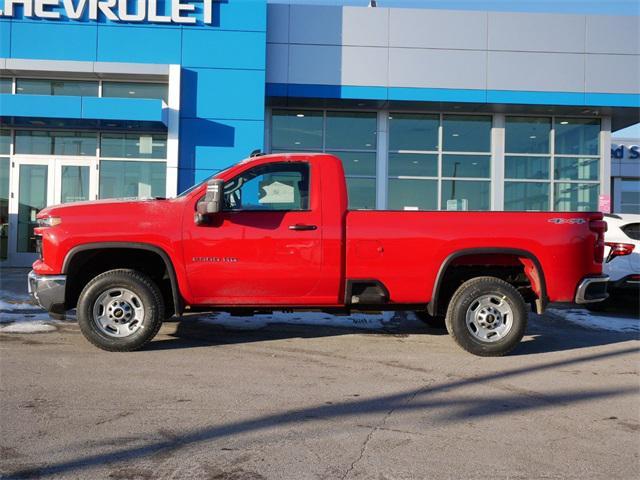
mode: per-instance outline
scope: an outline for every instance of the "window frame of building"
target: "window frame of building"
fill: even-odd
[[[163,195],[155,195],[162,196],[166,193],[167,163],[167,155],[166,146],[168,139],[168,133],[155,131],[108,131],[92,129],[79,130],[56,128],[30,127],[21,127],[19,128],[4,128],[1,130],[10,132],[10,152],[1,156],[5,157],[22,159],[51,157],[53,159],[59,159],[65,162],[72,162],[76,159],[80,162],[89,162],[92,168],[96,169],[98,174],[96,179],[95,190],[95,198],[90,199],[115,198],[117,197],[103,197],[100,187],[101,182],[100,177],[102,161],[109,161],[153,163],[157,163],[164,164],[164,173],[165,177],[163,185]],[[94,134],[96,139],[96,148],[95,153],[88,155],[45,153],[20,153],[16,152],[16,134],[21,131],[30,131],[61,132],[66,133],[73,132],[77,132],[89,134]],[[114,134],[127,135],[152,136],[163,136],[165,144],[165,153],[164,157],[153,158],[133,157],[105,156],[101,154],[101,140],[103,134],[111,135]]]
[[[57,96],[53,94],[25,94],[18,92],[17,87],[18,82],[22,80],[57,81],[80,82],[96,82],[98,87],[96,95],[84,95],[85,97],[100,98],[121,98],[158,99],[167,104],[168,98],[169,85],[167,80],[166,82],[153,79],[142,79],[124,80],[120,78],[99,78],[82,75],[70,77],[46,76],[31,76],[16,75],[12,76],[2,76],[1,78],[5,80],[9,80],[11,84],[11,91],[3,94],[20,95],[28,95]],[[162,85],[166,88],[166,97],[115,96],[103,96],[103,83],[144,84]],[[76,95],[70,95],[75,97]]]
[[[541,183],[547,185],[548,197],[548,205],[546,210],[524,210],[528,211],[572,211],[579,210],[579,208],[561,209],[557,208],[558,202],[557,190],[563,184],[568,184],[590,188],[594,185],[598,185],[596,199],[602,191],[602,162],[606,161],[601,157],[600,133],[603,127],[601,117],[569,115],[513,114],[509,114],[505,116],[504,139],[504,148],[503,193],[507,190],[507,184],[514,183]],[[544,119],[548,120],[550,127],[548,135],[549,149],[548,153],[540,153],[520,152],[514,153],[507,151],[507,126],[509,118],[521,118]],[[556,153],[556,125],[560,122],[569,121],[573,119],[599,122],[597,155]],[[509,157],[514,158],[539,158],[548,160],[547,178],[516,178],[507,176],[507,161]],[[598,177],[594,179],[579,179],[563,178],[556,175],[556,167],[561,159],[568,159],[578,161],[583,159],[597,161],[596,171]],[[502,207],[503,211],[522,211],[520,210],[507,210],[507,200],[505,195]],[[586,210],[598,210],[597,199],[596,204]]]
[[[423,155],[435,155],[437,159],[437,175],[396,175],[388,174],[386,179],[387,197],[387,209],[391,209],[389,205],[391,180],[412,180],[435,181],[437,186],[436,199],[436,209],[422,211],[444,211],[446,204],[443,200],[443,182],[485,182],[489,183],[488,212],[493,207],[491,191],[494,187],[492,179],[493,151],[493,139],[491,133],[494,123],[494,119],[492,114],[460,112],[422,112],[397,110],[395,109],[388,112],[389,125],[393,119],[393,115],[423,115],[427,117],[437,117],[438,121],[436,149],[428,150],[404,150],[387,148],[386,157],[387,167],[390,163],[390,155],[394,154],[409,153]],[[460,151],[444,149],[444,123],[445,117],[483,117],[489,120],[490,125],[489,132],[489,151]],[[473,157],[485,157],[489,160],[488,171],[488,176],[484,177],[444,175],[444,162],[446,156]],[[389,147],[391,144],[391,127],[387,128]]]
[[[280,112],[299,112],[295,115],[306,115],[306,112],[322,112],[322,137],[321,148],[306,148],[302,145],[299,149],[296,146],[284,148],[280,145],[270,150],[274,153],[281,152],[313,152],[334,154],[339,157],[341,153],[374,155],[375,171],[373,175],[349,174],[344,173],[347,181],[347,188],[349,189],[349,179],[358,179],[361,181],[372,182],[374,205],[373,210],[380,208],[378,204],[378,200],[376,183],[377,179],[377,134],[378,129],[377,118],[377,110],[326,109],[318,108],[272,108],[268,115],[272,125],[274,115]],[[374,136],[374,141],[370,149],[351,148],[327,147],[327,119],[333,113],[363,115],[371,116],[376,124]],[[273,128],[269,133],[269,145],[272,145],[273,137]],[[350,188],[356,188],[353,183]]]

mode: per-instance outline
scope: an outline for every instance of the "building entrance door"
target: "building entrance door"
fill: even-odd
[[[9,266],[27,267],[37,258],[33,231],[36,225],[36,216],[44,207],[56,204],[90,200],[97,198],[97,171],[95,167],[96,159],[24,155],[11,158],[9,181],[8,218],[7,253],[3,263]]]

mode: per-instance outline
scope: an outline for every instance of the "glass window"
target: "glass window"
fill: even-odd
[[[10,152],[11,138],[11,134],[10,130],[6,129],[0,129],[0,154],[9,154]]]
[[[490,182],[486,181],[450,180],[442,180],[442,210],[489,210],[490,206]]]
[[[134,134],[106,133],[101,135],[100,155],[103,157],[118,158],[151,158],[162,159],[166,158],[167,137],[166,134]]]
[[[394,113],[389,116],[389,149],[397,151],[401,150],[422,151],[437,151],[438,147],[438,138],[439,116],[435,115],[409,114],[402,114]]]
[[[97,134],[89,132],[57,131],[23,130],[16,130],[15,135],[15,154],[63,155],[92,156],[96,155],[97,139]]]
[[[141,198],[164,197],[166,185],[166,162],[127,161],[100,160],[99,198]]]
[[[353,210],[358,209],[365,209],[370,210],[376,208],[376,183],[375,179],[363,178],[347,178],[348,202],[348,207]]]
[[[264,210],[276,211],[307,210],[309,206],[310,183],[309,178],[309,166],[305,163],[290,163],[286,164],[272,164],[255,167],[239,175],[224,185],[224,210],[243,210],[247,211]]]
[[[506,182],[504,196],[504,209],[508,211],[547,211],[549,208],[549,183],[543,182]]]
[[[389,209],[396,210],[437,210],[438,198],[437,200],[438,184],[437,180],[407,179],[397,179],[391,178],[389,181],[388,201]]]
[[[554,194],[554,210],[559,211],[597,211],[598,207],[599,184],[569,183],[560,182],[555,183]]]
[[[168,87],[166,84],[154,83],[132,82],[117,82],[103,81],[102,86],[102,97],[135,98],[162,99],[167,103],[168,93]]]
[[[448,151],[479,152],[490,152],[491,142],[492,116],[454,115],[445,115],[443,118],[443,150]]]
[[[46,207],[47,201],[47,187],[48,165],[30,165],[26,164],[19,167],[19,192],[17,240],[17,252],[36,252],[35,243],[34,229],[37,223],[36,218],[39,211]]]
[[[0,78],[0,94],[9,94],[13,93],[12,90],[12,79],[10,78]]]
[[[599,155],[599,143],[600,123],[599,119],[556,118],[555,125],[555,153],[560,154],[583,155]]]
[[[620,182],[619,186],[621,194],[620,209],[619,207],[621,213],[631,213],[640,214],[640,182],[637,180],[622,179]],[[637,236],[632,238],[640,240]],[[622,229],[628,234],[625,228]],[[635,224],[637,228],[639,224]]]
[[[89,179],[90,167],[86,166],[64,165],[61,168],[61,203],[65,203],[83,201],[89,200]]]
[[[621,207],[620,209],[621,213],[627,213],[640,214],[640,191],[621,191]],[[638,236],[630,238],[635,238],[636,240],[640,240]],[[628,234],[627,229],[623,230]],[[633,224],[637,226],[640,224]],[[636,226],[636,233],[638,229]]]
[[[554,173],[556,179],[569,180],[598,180],[599,176],[599,158],[584,158],[562,157],[555,157],[555,169]]]
[[[19,79],[16,80],[16,94],[47,95],[87,96],[98,97],[98,81],[64,80],[36,79]]]
[[[305,150],[310,151],[323,149],[323,113],[318,111],[303,111],[281,110],[274,110],[272,116],[272,149],[297,150]]]
[[[505,178],[522,179],[549,179],[549,167],[550,157],[524,156],[507,156],[505,158]]]
[[[550,140],[551,122],[550,118],[518,117],[506,117],[505,137],[505,151],[508,153],[537,153],[542,154],[549,153],[550,149]]]
[[[376,150],[376,137],[377,115],[373,113],[339,112],[327,112],[326,123],[326,138],[325,140],[327,149],[345,149]]]
[[[490,156],[486,155],[457,155],[445,154],[442,158],[442,177],[453,177],[457,178],[461,177],[490,178]]]
[[[389,152],[389,159],[388,172],[390,176],[418,176],[437,177],[438,173],[438,158],[437,154],[403,153],[395,153]]]
[[[325,153],[329,153],[339,157],[342,161],[343,167],[345,171],[345,175],[376,176],[376,152],[336,152],[328,151]]]
[[[8,233],[9,221],[8,212],[9,188],[9,175],[10,161],[8,157],[0,157],[0,259],[7,259]]]

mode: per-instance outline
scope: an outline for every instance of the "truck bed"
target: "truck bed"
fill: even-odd
[[[594,259],[593,250],[598,235],[589,228],[589,221],[603,218],[600,213],[570,212],[455,212],[443,211],[423,212],[401,211],[348,211],[346,218],[346,279],[377,279],[389,290],[389,298],[392,303],[422,303],[430,301],[437,276],[445,265],[458,261],[464,256],[475,264],[482,264],[491,254],[491,264],[495,264],[497,255],[521,252],[538,264],[546,278],[546,295],[550,301],[573,301],[576,286],[585,274],[600,274],[601,265]]]

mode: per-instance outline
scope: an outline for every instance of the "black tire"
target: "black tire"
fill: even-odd
[[[520,342],[525,332],[528,318],[526,305],[520,293],[510,284],[500,279],[493,277],[477,277],[462,284],[455,292],[449,304],[445,321],[447,329],[457,344],[470,353],[480,356],[502,356],[512,351]],[[496,340],[484,340],[472,332],[472,327],[481,332],[484,331],[473,325],[467,327],[467,313],[477,321],[478,317],[474,316],[473,309],[478,308],[477,312],[481,313],[479,300],[489,298],[493,296],[503,302],[499,308],[508,310],[507,317],[511,316],[510,327],[504,331],[503,337]],[[493,334],[493,339],[497,333],[490,328],[483,330],[489,335]],[[494,323],[495,314],[489,320]],[[497,321],[501,325],[502,314]],[[488,318],[490,316],[484,315],[483,320]],[[494,306],[489,302],[488,308]],[[508,320],[504,325],[509,324]]]
[[[80,328],[84,336],[94,345],[104,350],[115,352],[121,352],[132,351],[140,349],[153,339],[161,327],[164,316],[164,304],[162,296],[158,287],[148,276],[135,270],[123,269],[118,269],[105,272],[92,279],[81,292],[77,307],[77,317]],[[142,305],[142,314],[135,331],[128,336],[116,337],[104,332],[94,318],[94,307],[101,296],[110,290],[120,288],[126,289],[135,295],[133,301],[138,305]]]
[[[446,328],[445,321],[444,317],[440,316],[430,316],[427,312],[423,311],[415,311],[416,318],[423,322],[429,327],[433,329],[437,329],[441,330]]]

